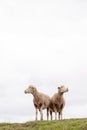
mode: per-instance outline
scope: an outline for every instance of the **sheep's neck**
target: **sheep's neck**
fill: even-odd
[[[63,98],[63,93],[58,92],[57,101],[57,102],[61,102],[61,101]]]
[[[38,99],[38,92],[35,92],[33,95],[35,99]]]
[[[62,97],[63,95],[63,93],[58,92],[59,97]]]

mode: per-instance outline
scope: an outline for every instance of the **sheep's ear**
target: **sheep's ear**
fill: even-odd
[[[60,89],[60,87],[57,88]]]

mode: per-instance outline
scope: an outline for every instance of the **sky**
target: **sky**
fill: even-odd
[[[35,111],[32,100],[33,100],[33,96],[31,94],[25,95],[24,90],[31,84],[37,87],[38,91],[45,93],[52,97],[53,94],[57,92],[57,86],[63,85],[69,89],[69,93],[63,94],[66,101],[66,105],[63,111],[63,119],[72,118],[87,118],[87,57],[87,1],[85,0],[53,0],[31,0],[0,0],[0,122],[24,122],[36,119],[35,118]],[[46,118],[45,111],[44,112],[44,119]]]

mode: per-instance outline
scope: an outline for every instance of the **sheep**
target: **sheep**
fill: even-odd
[[[47,121],[49,118],[49,111],[50,97],[48,95],[38,92],[38,91],[34,86],[30,85],[24,92],[25,94],[29,93],[33,95],[33,100],[34,106],[36,110],[36,120],[38,120],[37,115],[38,117],[38,109],[40,113],[40,120],[43,120],[43,114],[42,110],[45,109],[47,109]]]
[[[50,111],[51,121],[52,119],[52,112],[55,112],[55,120],[57,120],[57,113],[58,111],[58,116],[59,120],[62,120],[62,112],[65,105],[65,101],[63,95],[65,92],[68,92],[68,88],[66,88],[63,86],[59,87],[58,88],[58,92],[54,94],[51,98],[50,107]]]

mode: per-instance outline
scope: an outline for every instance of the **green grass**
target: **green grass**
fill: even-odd
[[[85,119],[69,119],[61,121],[34,121],[23,123],[0,123],[0,130],[87,130],[87,118]]]

